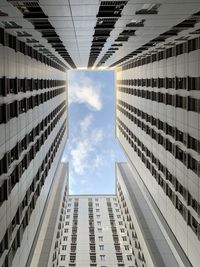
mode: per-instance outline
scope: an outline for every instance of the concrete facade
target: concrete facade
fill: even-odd
[[[128,233],[131,238],[131,243],[134,249],[134,253],[136,260],[136,266],[185,266],[192,266],[187,257],[182,250],[176,239],[171,232],[171,230],[166,222],[162,220],[162,216],[152,197],[141,180],[136,169],[131,169],[129,163],[117,163],[116,166],[117,188],[117,195],[120,207],[122,211]]]
[[[183,40],[174,43],[175,40],[179,40],[178,36],[172,37],[148,50],[118,68],[117,73],[116,114],[116,134],[120,144],[124,151],[131,165],[136,169],[170,227],[193,266],[198,266],[199,262],[200,218],[200,191],[199,172],[200,168],[199,159],[199,123],[200,121],[199,110],[200,97],[199,92],[199,67],[200,61],[199,54],[199,37],[195,37],[185,34]],[[170,40],[172,45],[163,47]]]
[[[0,104],[0,197],[0,266],[25,266],[40,220],[54,176],[57,167],[60,160],[67,137],[67,123],[66,114],[67,106],[66,71],[56,61],[46,57],[44,53],[38,52],[19,38],[2,28],[0,30]]]
[[[62,221],[62,215],[64,204],[69,194],[68,177],[68,164],[64,162],[61,162],[56,170],[55,177],[53,181],[43,213],[43,217],[41,219],[31,251],[26,266],[35,267],[33,266],[43,267],[48,266],[49,259],[52,252],[52,246],[55,242],[56,237],[57,233],[56,228],[60,221]]]

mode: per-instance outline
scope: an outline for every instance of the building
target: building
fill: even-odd
[[[132,253],[132,248],[130,245],[130,239],[127,233],[119,205],[116,195],[90,195],[88,196],[69,196],[65,204],[65,212],[63,221],[56,232],[56,236],[52,258],[49,258],[50,261],[48,266],[75,266],[79,267],[84,266],[111,266],[109,267],[123,266],[127,267],[134,266],[135,259]]]
[[[186,264],[187,260],[194,266],[199,266],[200,256],[200,164],[199,160],[200,146],[199,116],[200,108],[200,4],[199,0],[153,1],[118,0],[114,1],[84,0],[56,0],[30,0],[0,0],[0,186],[0,266],[25,266],[29,256],[50,190],[67,136],[66,111],[67,107],[66,70],[84,68],[116,70],[116,136],[127,157],[132,178],[130,186],[135,183],[139,186],[143,197],[147,195],[155,205],[150,208],[153,214],[158,213],[157,219],[167,240],[171,240],[170,249],[180,258],[179,263]],[[152,250],[144,244],[143,249],[139,255],[155,263],[147,252]],[[127,167],[122,166],[118,169],[128,173],[125,177],[131,177]],[[134,199],[134,190],[131,195]],[[164,227],[167,222],[168,228]]]
[[[200,258],[200,195],[199,191],[200,185],[199,137],[200,129],[199,124],[200,118],[199,113],[200,95],[199,91],[200,39],[198,35],[192,35],[191,32],[195,33],[195,28],[199,23],[199,13],[189,16],[189,20],[193,23],[184,28],[186,21],[174,26],[166,33],[161,34],[154,41],[150,41],[133,52],[134,58],[122,63],[117,70],[116,115],[116,134],[120,144],[123,149],[132,168],[136,170],[145,186],[148,190],[174,235],[193,266],[198,266]]]
[[[135,258],[135,266],[143,267],[146,266],[187,266],[193,267],[188,258],[183,251],[175,236],[171,233],[171,229],[165,220],[163,220],[162,215],[151,195],[138,174],[136,169],[131,169],[129,163],[116,163],[116,169],[117,185],[116,192],[122,216],[125,223],[126,230],[130,239],[130,244],[133,249],[133,254]]]
[[[61,162],[58,167],[56,171],[55,177],[52,184],[45,207],[34,241],[26,266],[35,267],[35,266],[39,267],[43,267],[48,266],[48,262],[53,259],[49,256],[52,255],[53,244],[55,244],[56,237],[58,239],[57,228],[60,230],[64,220],[64,215],[66,210],[66,206],[65,204],[67,200],[69,194],[68,179],[68,163]]]
[[[0,266],[16,266],[24,267],[26,264],[45,205],[51,185],[53,181],[56,170],[61,158],[63,150],[67,137],[67,104],[66,71],[57,59],[48,57],[44,51],[39,52],[28,43],[22,40],[19,35],[15,34],[6,27],[0,30],[0,133],[0,243]]]

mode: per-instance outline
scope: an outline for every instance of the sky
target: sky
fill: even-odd
[[[69,108],[68,112],[69,128],[69,137],[64,152],[62,160],[69,162],[69,194],[110,194],[115,193],[115,161],[125,161],[125,158],[115,138],[114,103],[114,85],[115,79],[113,71],[68,71],[68,102]]]

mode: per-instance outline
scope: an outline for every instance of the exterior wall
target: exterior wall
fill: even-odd
[[[129,163],[116,163],[117,189],[117,194],[122,212],[123,212],[127,230],[131,239],[130,241],[133,247],[136,260],[136,266],[192,266],[187,257],[184,253],[176,239],[172,233],[167,223],[162,219],[162,215],[142,181],[138,175],[137,170],[130,167]]]
[[[149,54],[143,54],[143,58],[136,57],[127,63],[118,68],[117,75],[116,114],[116,135],[131,164],[136,168],[142,180],[148,189],[154,200],[193,266],[198,266],[200,258],[199,254],[200,236],[200,211],[199,152],[199,124],[200,120],[199,111],[200,98],[198,89],[200,56],[200,41],[199,37],[192,38],[188,36],[189,40],[183,41],[161,51],[157,49],[159,45],[149,50]]]
[[[54,175],[64,147],[67,136],[66,109],[66,73],[63,67],[48,58],[3,29],[0,29],[0,59],[1,63],[0,74],[0,183],[0,226],[0,266],[25,266],[45,204]]]
[[[105,196],[95,195],[97,196],[69,196],[65,207],[66,211],[65,215],[64,226],[60,228],[57,233],[56,248],[53,255],[53,262],[48,264],[51,266],[66,266],[66,265],[79,267],[86,266],[108,266],[110,267],[123,266],[127,267],[134,266],[134,258],[125,226],[122,215],[116,196],[111,195]],[[123,234],[121,231],[123,228]]]
[[[47,202],[45,206],[43,211],[43,215],[41,219],[31,252],[29,256],[29,260],[26,266],[35,267],[35,266],[39,267],[43,267],[48,266],[48,262],[50,257],[52,248],[52,244],[55,244],[55,240],[57,231],[55,231],[58,224],[62,218],[59,213],[62,208],[63,208],[63,204],[68,195],[68,163],[61,162],[58,167],[55,174],[48,197]]]

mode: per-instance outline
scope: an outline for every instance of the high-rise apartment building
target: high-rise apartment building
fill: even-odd
[[[193,14],[186,21],[174,26],[167,32],[160,35],[154,40],[147,43],[132,53],[134,58],[121,65],[117,70],[116,115],[116,134],[132,168],[136,169],[140,177],[171,229],[193,266],[198,266],[200,259],[200,190],[200,166],[199,157],[200,149],[199,145],[200,99],[199,89],[200,75],[199,69],[200,65],[200,38],[195,35],[195,26],[199,19],[199,14]],[[189,20],[193,24],[186,24]]]
[[[62,227],[65,218],[66,206],[66,202],[69,194],[68,179],[68,163],[61,162],[58,167],[56,171],[55,177],[52,184],[44,210],[31,250],[26,266],[33,267],[38,266],[36,267],[41,267],[50,266],[50,263],[52,263],[52,256],[51,258],[53,246],[59,236],[59,232]]]
[[[118,0],[114,1],[92,0],[0,0],[0,226],[0,266],[24,267],[32,259],[29,253],[33,247],[38,226],[42,228],[42,214],[48,204],[48,197],[67,136],[67,105],[66,72],[70,69],[87,68],[112,69],[116,71],[116,136],[127,157],[129,167],[121,165],[117,166],[117,174],[125,173],[117,192],[119,202],[126,187],[122,189],[124,183],[129,184],[128,189],[132,188],[128,201],[130,210],[131,200],[139,197],[132,186],[138,186],[141,198],[148,199],[147,204],[167,241],[169,252],[178,257],[177,263],[181,266],[199,266],[200,258],[200,140],[200,92],[200,0],[150,1]],[[151,242],[146,242],[142,224],[152,225],[144,218],[144,220],[134,219],[140,241],[141,252],[134,259],[144,259],[147,266],[164,266],[165,260],[159,265],[159,257],[164,253],[158,245],[154,246],[156,239]],[[40,265],[47,260],[41,252]],[[86,198],[80,196],[80,203],[85,203]],[[137,211],[133,209],[131,217],[137,216]],[[155,256],[152,249],[158,249],[159,253]],[[157,232],[148,232],[155,237]],[[66,191],[60,195],[65,198]]]
[[[63,212],[57,223],[57,227],[55,227],[54,242],[51,243],[52,245],[51,253],[49,257],[48,265],[44,266],[81,266],[108,266],[112,267],[121,266],[135,266],[135,258],[133,254],[133,249],[130,243],[130,239],[128,235],[116,195],[92,195],[82,196],[78,195],[76,196],[70,196],[64,199],[61,209]]]
[[[116,172],[117,184],[116,193],[123,219],[125,223],[127,233],[130,238],[130,244],[132,245],[135,259],[135,266],[143,267],[146,266],[184,266],[191,267],[193,266],[188,259],[174,235],[172,234],[169,226],[162,216],[156,204],[153,200],[150,193],[142,181],[136,170],[130,168],[128,163],[116,163]]]
[[[20,38],[20,34],[15,33],[19,28],[15,22],[0,22],[5,27],[0,29],[0,226],[0,266],[11,266],[20,267],[25,266],[43,211],[54,176],[57,167],[61,158],[67,135],[67,105],[66,70],[57,58],[51,58],[43,51],[39,51],[32,47],[32,43]]]
[[[111,266],[109,267],[123,266],[128,267],[135,266],[135,258],[133,254],[133,250],[130,244],[130,238],[128,235],[116,195],[98,195],[90,196],[69,196],[65,204],[66,205],[64,219],[57,231],[57,237],[53,245],[54,249],[52,258],[50,258],[51,263],[47,266],[75,266],[79,267],[86,266]]]

